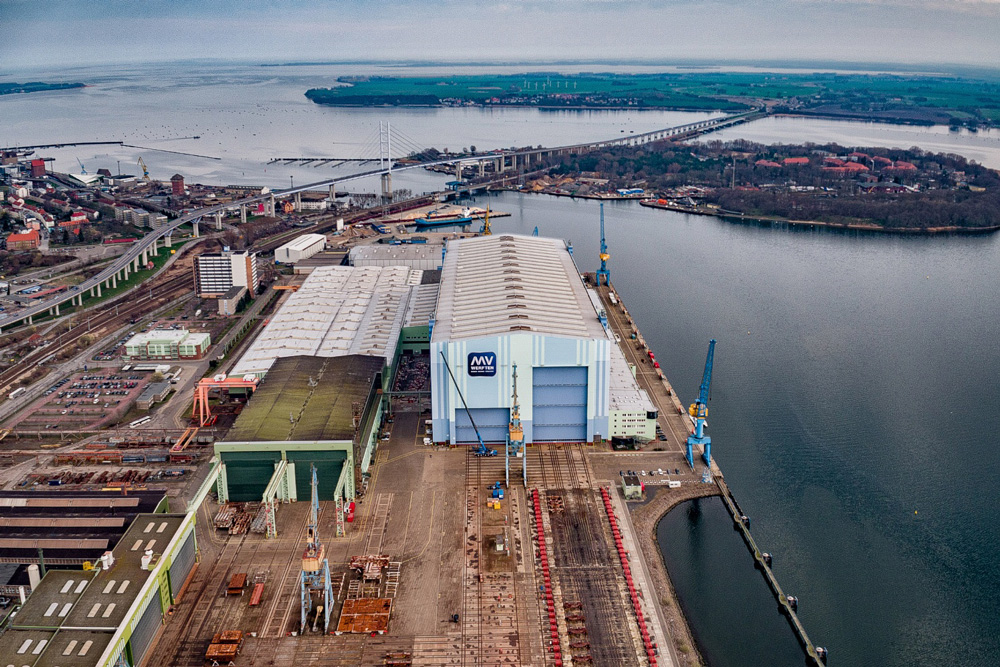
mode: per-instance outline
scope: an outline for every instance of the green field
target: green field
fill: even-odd
[[[700,72],[685,73],[639,74],[609,74],[593,73],[570,75],[551,73],[501,75],[426,77],[342,77],[338,86],[307,90],[306,97],[319,104],[359,106],[425,106],[479,104],[565,108],[644,108],[739,111],[765,104],[782,113],[812,113],[898,122],[989,125],[1000,121],[1000,83],[952,76],[817,73],[807,74]]]

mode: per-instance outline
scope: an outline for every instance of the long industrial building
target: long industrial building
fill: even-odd
[[[611,334],[596,294],[585,286],[567,245],[559,239],[506,235],[448,240],[442,271],[424,271],[406,266],[332,266],[316,268],[276,314],[231,371],[234,376],[263,378],[226,440],[214,446],[224,465],[217,484],[220,499],[269,502],[301,498],[312,466],[317,466],[323,497],[346,503],[360,490],[371,462],[401,354],[429,354],[433,440],[441,444],[477,443],[476,428],[486,443],[505,442],[513,403],[515,363],[519,407],[526,443],[599,441],[617,437],[654,439],[656,411]]]
[[[232,375],[264,378],[225,440],[214,447],[223,464],[218,483],[219,498],[237,501],[297,500],[306,494],[312,465],[317,467],[322,498],[346,503],[355,497],[369,468],[386,408],[386,396],[401,353],[426,353],[429,337],[429,322],[436,298],[437,284],[423,282],[424,272],[403,267],[318,267],[290,297],[233,368]]]
[[[514,369],[516,364],[518,397],[525,442],[579,442],[608,437],[610,360],[612,343],[590,299],[566,244],[559,239],[505,235],[452,240],[448,243],[431,341],[432,404],[434,440],[469,444],[477,441],[475,427],[486,442],[505,442],[512,404]]]
[[[115,548],[105,553],[91,570],[51,570],[46,573],[0,638],[0,665],[20,667],[104,667],[141,664],[153,645],[169,609],[178,599],[196,561],[194,513],[185,515],[169,514],[139,514]]]

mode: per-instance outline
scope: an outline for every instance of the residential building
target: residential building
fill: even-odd
[[[6,246],[8,250],[15,251],[33,250],[39,247],[40,243],[40,236],[38,230],[32,229],[25,232],[17,233],[13,233],[8,236],[6,240]]]
[[[209,298],[223,296],[233,287],[244,287],[253,295],[258,287],[257,254],[246,251],[227,251],[219,253],[208,253],[197,256],[195,266],[195,289],[201,298]]]

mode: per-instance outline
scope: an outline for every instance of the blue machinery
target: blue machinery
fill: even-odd
[[[604,284],[610,286],[610,273],[606,263],[609,257],[605,236],[604,215],[604,205],[602,201],[600,205],[600,229],[601,237],[599,258],[601,262],[600,267],[596,273],[596,281],[598,286],[601,286],[602,275],[604,279]]]
[[[478,446],[474,451],[474,455],[479,456],[490,457],[497,456],[497,451],[486,447],[462,393],[443,351],[440,354],[450,377],[454,385],[475,432],[478,440]]]
[[[513,366],[513,397],[511,416],[509,425],[505,456],[505,479],[507,488],[510,488],[510,469],[509,465],[511,454],[522,459],[522,473],[523,483],[527,488],[527,481],[526,464],[527,458],[524,454],[524,436],[519,414],[519,404],[517,396],[517,375],[515,362]]]
[[[711,438],[703,432],[707,425],[707,402],[710,388],[713,365],[714,351],[716,340],[712,339],[709,344],[703,377],[698,400],[689,407],[689,414],[696,430],[688,437],[686,445],[686,457],[690,466],[694,469],[693,446],[700,444],[703,448],[703,459],[710,469],[711,463],[711,455],[710,450]]]
[[[330,573],[328,561],[325,556],[325,548],[320,539],[318,531],[319,507],[317,468],[311,465],[311,505],[309,522],[307,530],[307,543],[302,559],[302,568],[300,580],[301,610],[300,634],[305,632],[309,616],[313,610],[313,593],[322,592],[322,603],[317,606],[312,628],[315,632],[318,628],[321,613],[323,618],[323,633],[328,634],[333,598]]]

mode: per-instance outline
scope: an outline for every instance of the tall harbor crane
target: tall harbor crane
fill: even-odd
[[[146,181],[151,181],[150,175],[147,167],[141,156],[138,159],[138,165],[142,170],[142,179]]]
[[[329,565],[325,553],[325,547],[320,538],[318,529],[319,521],[318,477],[316,466],[311,464],[311,505],[306,537],[306,547],[303,554],[300,582],[301,606],[300,634],[305,632],[309,617],[313,611],[314,604],[313,600],[314,594],[320,594],[321,599],[320,604],[316,606],[312,629],[316,630],[322,613],[324,635],[329,631],[330,616],[333,599]]]
[[[510,483],[509,478],[510,474],[509,461],[512,454],[522,459],[522,473],[523,483],[527,488],[526,457],[523,450],[524,444],[524,436],[519,413],[519,405],[517,393],[517,367],[515,362],[513,366],[513,390],[511,415],[508,430],[505,463],[505,474],[506,484],[509,489]]]
[[[604,284],[610,286],[610,274],[607,263],[610,256],[608,252],[605,235],[604,212],[604,205],[602,201],[600,205],[600,232],[601,236],[599,257],[601,262],[600,267],[596,272],[597,286],[601,285],[602,275],[604,279]]]
[[[686,457],[690,466],[694,468],[693,447],[698,444],[704,448],[702,457],[706,464],[711,467],[711,455],[710,451],[711,439],[704,431],[707,426],[707,403],[711,382],[714,355],[715,339],[710,339],[702,382],[700,386],[699,396],[696,402],[690,405],[688,412],[695,429],[694,433],[690,434],[686,443]]]

